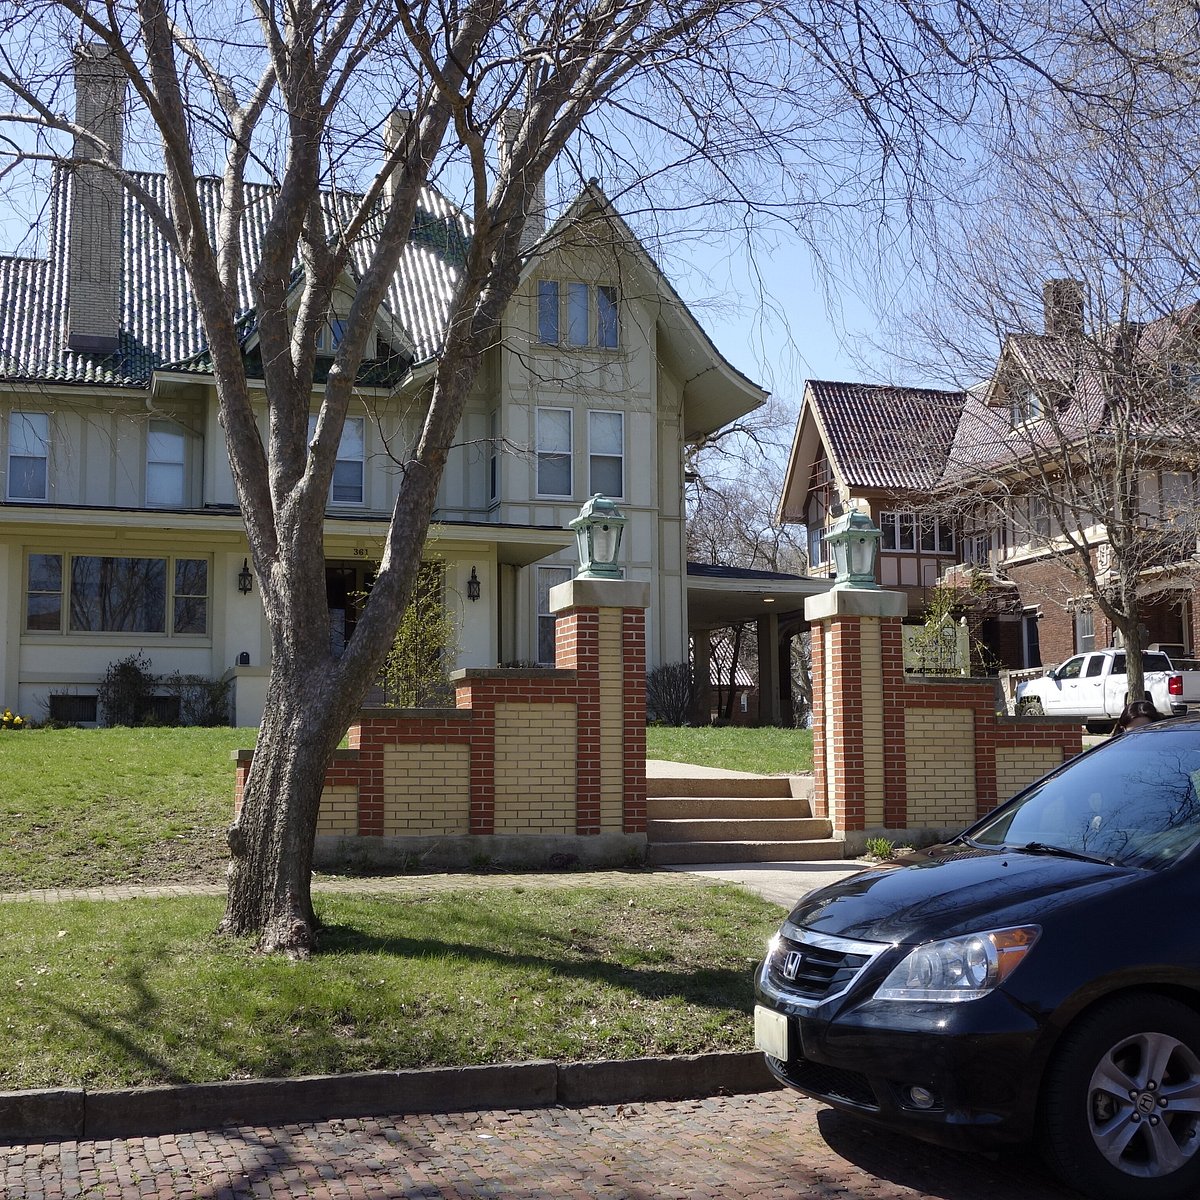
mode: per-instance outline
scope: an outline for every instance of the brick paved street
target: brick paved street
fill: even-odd
[[[527,1200],[720,1200],[810,1198],[841,1200],[1070,1200],[1073,1194],[1053,1185],[1029,1155],[1016,1154],[999,1160],[948,1152],[875,1130],[787,1092],[719,1099],[570,1110],[562,1109],[352,1120],[118,1141],[0,1147],[0,1194],[7,1200],[73,1200],[77,1197],[152,1200],[234,1200],[243,1197],[377,1198]]]

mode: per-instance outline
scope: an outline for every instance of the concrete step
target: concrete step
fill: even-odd
[[[647,798],[647,816],[651,819],[693,819],[714,818],[747,819],[766,818],[802,818],[811,816],[811,808],[807,799],[777,797],[749,798],[721,796],[667,796]]]
[[[650,776],[647,780],[648,795],[656,797],[704,796],[761,797],[786,797],[797,795],[810,796],[812,792],[811,776],[715,776],[697,777],[681,776]],[[799,791],[794,791],[792,780],[796,780]]]
[[[774,841],[801,842],[832,837],[832,829],[829,820],[814,818],[772,818],[740,819],[711,818],[707,819],[652,819],[647,822],[648,841],[653,844],[690,842],[745,841],[759,842]]]
[[[844,844],[841,839],[827,838],[813,841],[734,841],[667,843],[651,844],[647,845],[647,862],[651,865],[667,865],[732,862],[830,861],[845,858]]]

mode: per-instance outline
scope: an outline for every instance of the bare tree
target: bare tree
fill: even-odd
[[[939,252],[930,255],[932,288],[906,320],[919,335],[910,361],[931,373],[950,374],[971,390],[942,482],[939,506],[955,512],[978,559],[989,553],[1022,587],[1063,608],[1085,606],[1101,612],[1127,648],[1129,696],[1143,695],[1144,613],[1164,588],[1189,589],[1194,582],[1200,515],[1196,487],[1197,451],[1193,434],[1199,355],[1194,210],[1200,195],[1192,159],[1195,113],[1135,114],[1116,105],[1078,109],[1051,102],[1034,111],[1020,138],[1009,144],[971,206],[944,228]]]
[[[198,308],[231,467],[270,634],[272,659],[265,714],[239,817],[228,832],[231,857],[224,931],[256,935],[263,950],[307,954],[316,942],[309,874],[324,770],[383,660],[412,591],[441,473],[468,395],[518,281],[527,224],[550,168],[582,181],[604,162],[612,194],[669,233],[714,201],[727,222],[761,210],[814,228],[810,215],[869,203],[906,212],[942,178],[955,132],[978,111],[981,94],[1008,95],[1036,56],[1022,12],[931,2],[778,5],[774,0],[416,1],[253,0],[246,8],[191,0],[9,0],[0,9],[0,83],[11,96],[10,112],[0,115],[4,171],[65,157],[74,173],[105,174],[131,195],[183,265]],[[332,658],[324,596],[323,519],[342,431],[373,324],[434,184],[461,202],[444,219],[461,244],[461,261],[440,314],[436,350],[407,381],[423,405],[421,434],[408,455],[373,590],[341,658]],[[95,131],[62,115],[71,50],[80,37],[129,83],[128,144],[161,155],[166,193],[153,191]],[[329,372],[316,372],[316,345],[338,287],[353,289]],[[259,430],[243,341],[249,322],[257,339],[268,421]],[[487,153],[501,121],[511,121],[509,151],[497,165]],[[259,222],[261,255],[244,262],[245,229]],[[314,429],[308,427],[314,392],[320,401]]]

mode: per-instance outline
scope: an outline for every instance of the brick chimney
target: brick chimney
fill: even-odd
[[[97,166],[83,164],[72,169],[70,231],[68,254],[68,349],[85,352],[110,353],[117,349],[121,315],[122,233],[122,187],[112,174]],[[127,76],[104,45],[89,42],[75,49],[76,123],[96,134],[108,146],[114,161],[121,163]],[[75,157],[96,157],[102,152],[86,139],[76,137]]]
[[[536,185],[532,195],[528,197],[525,210],[526,218],[519,246],[521,254],[527,254],[545,233],[547,217],[545,184],[543,176]],[[521,109],[510,109],[501,113],[497,128],[497,155],[499,168],[502,174],[508,169],[524,116]]]
[[[1082,336],[1084,331],[1084,287],[1080,281],[1068,278],[1047,280],[1043,286],[1044,329],[1047,336]]]

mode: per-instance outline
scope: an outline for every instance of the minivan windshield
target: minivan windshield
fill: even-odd
[[[973,845],[1011,849],[1026,848],[1040,852],[1059,851],[1134,867],[1164,867],[1200,841],[1200,737],[1193,727],[1174,730],[1160,728],[1120,737],[1068,766],[980,824],[968,836]]]

